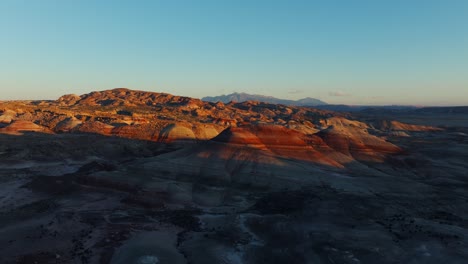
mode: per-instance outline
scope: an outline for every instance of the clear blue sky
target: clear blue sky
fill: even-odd
[[[236,91],[262,94],[291,99],[314,97],[332,103],[367,104],[468,105],[468,0],[387,0],[257,1],[229,0],[157,1],[17,0],[2,0],[0,4],[0,99],[54,99],[63,94],[72,93],[79,94],[118,87],[164,92],[195,97],[224,94]]]

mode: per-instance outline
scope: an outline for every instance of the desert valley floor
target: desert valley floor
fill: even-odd
[[[210,103],[191,98],[122,89],[115,89],[78,96],[66,95],[55,101],[22,101],[0,102],[0,263],[140,263],[325,263],[329,264],[390,263],[468,263],[468,109],[421,109],[408,114],[389,112],[384,115],[371,112],[355,113],[340,113],[304,107],[293,107],[255,102]]]

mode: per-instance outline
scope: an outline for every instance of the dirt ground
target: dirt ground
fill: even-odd
[[[303,178],[301,184],[260,186],[254,180],[241,182],[201,180],[187,175],[174,175],[155,165],[167,155],[184,149],[184,145],[174,146],[86,134],[70,134],[54,135],[27,133],[22,136],[0,135],[0,253],[1,263],[275,263],[466,263],[468,253],[468,129],[461,127],[453,127],[442,131],[410,133],[410,137],[389,137],[388,140],[403,148],[405,153],[389,157],[384,163],[360,163],[360,170],[331,170],[303,163],[294,163],[296,167],[271,168],[271,170],[290,171],[284,178]],[[271,173],[270,182],[285,180]],[[242,177],[251,178],[256,176],[248,172]],[[205,164],[207,170],[217,164]]]

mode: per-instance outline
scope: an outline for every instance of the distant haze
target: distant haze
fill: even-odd
[[[64,94],[81,94],[120,87],[188,96],[198,98],[223,94],[240,93],[259,94],[292,100],[310,97],[319,99],[331,104],[369,105],[468,105],[468,1],[452,0],[403,1],[325,1],[186,1],[182,4],[178,1],[0,1],[0,30],[2,37],[0,44],[0,100],[15,99],[55,99]]]

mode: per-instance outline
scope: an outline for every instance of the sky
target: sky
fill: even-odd
[[[55,99],[64,94],[80,94],[119,87],[189,96],[198,98],[240,92],[268,95],[288,99],[311,97],[335,104],[370,105],[468,105],[468,0],[319,0],[298,1],[192,0],[148,1],[40,0],[1,0],[0,5],[0,100],[23,99]]]

